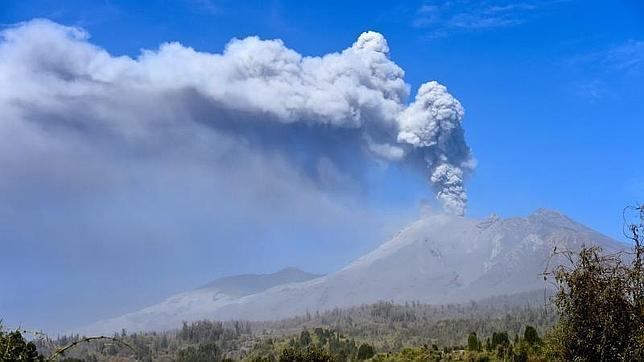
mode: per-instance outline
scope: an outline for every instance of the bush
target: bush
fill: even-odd
[[[180,350],[177,354],[176,360],[180,362],[184,361],[187,362],[205,362],[216,361],[221,360],[221,353],[218,347],[213,343],[202,343],[197,346],[198,347],[190,346]]]
[[[371,345],[364,343],[363,344],[362,343],[358,349],[357,356],[358,361],[359,360],[363,360],[368,359],[374,356],[375,352],[374,353],[374,349]]]
[[[555,298],[555,303],[560,315],[560,319],[548,338],[547,350],[551,358],[564,360],[599,361],[644,361],[644,274],[642,270],[642,259],[644,252],[641,239],[644,232],[644,207],[633,208],[639,212],[640,220],[639,224],[628,225],[634,242],[634,251],[632,257],[619,254],[605,255],[599,247],[584,248],[574,259],[568,253],[571,266],[560,266],[553,272],[558,289]]]
[[[37,352],[36,346],[34,343],[25,341],[22,335],[19,331],[8,332],[6,333],[2,330],[2,326],[0,324],[0,361],[44,361],[44,357]]]
[[[326,351],[319,348],[311,344],[309,347],[304,350],[293,347],[289,347],[284,349],[280,355],[279,360],[281,362],[328,362],[332,361],[331,356]]]

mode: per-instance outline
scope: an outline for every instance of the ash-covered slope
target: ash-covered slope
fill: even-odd
[[[270,274],[248,274],[219,278],[197,289],[172,296],[158,304],[115,318],[100,321],[79,331],[87,334],[110,333],[124,328],[130,331],[149,330],[162,330],[174,328],[180,326],[183,321],[209,319],[214,310],[241,297],[262,292],[274,286],[301,282],[320,277],[320,275],[308,273],[296,268],[289,267]]]
[[[512,294],[545,288],[541,274],[553,250],[577,250],[583,245],[597,244],[607,251],[622,249],[624,245],[598,233],[554,211],[539,210],[527,217],[503,219],[496,217],[480,220],[442,214],[424,217],[409,226],[389,241],[335,273],[303,282],[276,286],[265,291],[236,298],[217,299],[216,294],[208,294],[208,288],[181,295],[182,299],[194,299],[194,303],[181,302],[182,311],[178,314],[174,304],[166,302],[120,318],[118,322],[126,325],[117,328],[148,329],[153,326],[148,319],[153,316],[149,311],[154,310],[154,317],[169,316],[163,319],[163,326],[154,322],[155,327],[169,328],[178,325],[177,315],[186,320],[206,318],[215,319],[277,319],[310,312],[338,307],[345,307],[382,300],[405,301],[418,301],[434,304],[475,300],[497,295]],[[198,302],[210,297],[214,302],[202,303]],[[561,261],[555,258],[550,262],[554,265]],[[195,299],[195,292],[201,296]]]
[[[553,249],[564,250],[578,250],[582,245],[598,244],[608,251],[620,249],[623,245],[580,224],[557,212],[542,209],[525,218],[500,219],[496,217],[478,220],[442,214],[426,217],[410,225],[391,240],[336,273],[300,284],[276,287],[260,294],[247,296],[214,311],[213,317],[220,319],[238,318],[273,319],[306,312],[373,302],[378,300],[417,301],[432,303],[464,302],[504,294],[511,294],[544,288],[542,273]],[[554,259],[552,265],[562,261]]]
[[[219,278],[198,289],[210,292],[217,292],[232,297],[240,297],[260,292],[275,286],[290,283],[307,281],[322,276],[316,274],[308,273],[293,267],[288,267],[274,273],[268,274],[246,274]]]

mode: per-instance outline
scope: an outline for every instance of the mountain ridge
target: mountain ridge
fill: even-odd
[[[204,319],[234,319],[273,320],[317,310],[348,307],[384,300],[397,302],[416,301],[433,304],[456,303],[536,290],[544,287],[542,274],[548,262],[553,266],[564,262],[559,257],[551,255],[554,249],[575,251],[586,245],[597,244],[610,253],[627,247],[585,226],[554,210],[539,209],[525,217],[500,218],[496,214],[482,220],[443,214],[427,215],[405,227],[392,238],[334,273],[302,281],[275,285],[262,291],[237,297],[219,295],[206,288],[176,296],[175,303],[160,304],[114,319],[96,323],[93,327],[103,331],[124,323],[130,329],[163,329],[175,327],[183,320]],[[164,323],[153,323],[160,320]]]
[[[196,289],[216,290],[230,296],[239,297],[259,292],[268,289],[273,286],[293,282],[301,282],[323,276],[318,274],[309,273],[295,267],[285,267],[276,272],[267,274],[244,274],[227,276],[216,279]]]

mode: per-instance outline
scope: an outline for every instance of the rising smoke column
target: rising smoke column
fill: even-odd
[[[372,31],[364,32],[348,49],[318,57],[306,57],[288,48],[279,40],[263,40],[257,37],[232,40],[221,54],[200,52],[178,43],[164,43],[156,50],[144,50],[138,57],[114,56],[89,41],[89,35],[81,29],[63,26],[46,20],[34,20],[0,31],[0,110],[4,116],[0,120],[0,136],[9,141],[0,146],[0,166],[5,170],[20,169],[18,175],[31,174],[25,167],[48,168],[58,156],[63,165],[72,163],[73,155],[103,147],[124,147],[150,155],[176,146],[177,140],[187,143],[195,141],[218,144],[248,139],[245,129],[273,129],[293,137],[299,137],[297,130],[306,125],[322,134],[336,133],[344,136],[338,146],[348,150],[363,149],[371,156],[390,162],[411,162],[420,156],[425,162],[429,180],[447,212],[464,215],[467,199],[463,179],[473,164],[461,124],[464,114],[463,106],[438,82],[426,82],[419,89],[413,102],[407,104],[410,86],[404,82],[404,71],[390,59],[388,42],[381,34]],[[31,153],[29,161],[19,159],[26,153]],[[12,177],[5,173],[0,184]],[[254,140],[267,146],[270,140]],[[262,138],[271,132],[258,132]],[[38,165],[32,160],[47,160]]]
[[[437,198],[443,203],[445,210],[461,216],[465,213],[467,198],[464,186],[464,172],[472,168],[471,152],[464,139],[464,131],[461,125],[464,114],[464,110],[460,102],[447,92],[447,88],[434,81],[423,84],[419,89],[415,99],[398,117],[400,131],[397,138],[398,142],[406,143],[414,146],[414,151],[422,153],[430,174],[429,179],[437,191]]]

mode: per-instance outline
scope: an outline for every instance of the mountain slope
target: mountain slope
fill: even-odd
[[[275,286],[306,281],[311,279],[320,277],[320,275],[308,273],[293,267],[289,267],[270,274],[248,274],[219,278],[197,289],[172,296],[158,304],[150,306],[136,312],[126,314],[120,317],[100,321],[80,331],[87,334],[110,333],[124,328],[131,331],[146,330],[163,330],[179,326],[184,321],[198,320],[209,318],[212,311],[241,297],[261,292]]]
[[[275,286],[288,283],[301,282],[316,278],[322,276],[316,274],[308,273],[293,267],[289,267],[271,274],[247,274],[225,277],[217,279],[205,285],[199,289],[211,292],[218,292],[231,297],[240,297],[257,293]]]
[[[416,221],[389,241],[335,273],[306,281],[275,286],[264,291],[235,298],[231,297],[216,299],[216,295],[204,288],[180,296],[182,311],[166,302],[120,318],[118,322],[130,329],[149,329],[149,319],[163,317],[164,323],[157,326],[168,328],[178,325],[177,316],[187,320],[204,318],[219,319],[277,319],[314,311],[374,302],[379,300],[418,301],[437,304],[475,300],[502,294],[512,294],[544,288],[542,273],[555,247],[559,250],[579,250],[583,244],[596,244],[611,252],[621,249],[623,245],[580,224],[555,211],[539,210],[527,217],[503,219],[492,217],[482,220],[446,215],[432,215]],[[204,295],[214,301],[200,304],[198,300],[204,300]],[[555,257],[551,261],[551,266],[563,262]],[[97,327],[115,324],[105,322]]]

